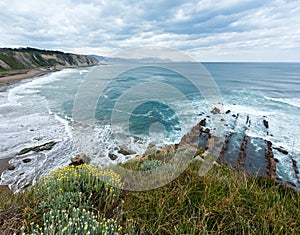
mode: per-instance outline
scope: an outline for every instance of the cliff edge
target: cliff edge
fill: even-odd
[[[42,50],[33,48],[26,48],[20,48],[16,49],[6,48],[0,48],[0,72],[12,71],[14,70],[31,69],[45,67],[53,67],[58,68],[69,67],[90,66],[98,64],[98,60],[90,56],[66,53],[59,51]]]

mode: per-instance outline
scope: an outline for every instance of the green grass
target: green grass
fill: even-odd
[[[190,167],[178,178],[169,184],[161,188],[150,191],[142,192],[127,192],[125,199],[123,215],[124,227],[133,226],[126,221],[134,221],[136,233],[155,234],[300,234],[300,204],[299,193],[280,184],[261,178],[252,177],[248,178],[235,170],[223,167],[214,167],[208,174],[203,177],[198,176],[195,165]]]
[[[24,69],[25,67],[21,63],[17,62],[13,56],[13,52],[0,52],[0,59],[10,66],[10,71],[11,69],[15,70]],[[0,68],[2,72],[3,71],[7,71],[9,69]]]
[[[202,163],[194,159],[191,164],[179,177],[163,187],[154,190],[139,192],[124,191],[103,182],[104,179],[116,186],[122,186],[122,178],[110,170],[99,171],[97,167],[86,166],[70,167],[57,170],[39,181],[36,186],[22,194],[14,195],[8,191],[1,191],[0,197],[7,199],[0,204],[0,228],[1,234],[10,234],[22,230],[28,234],[75,234],[87,234],[88,230],[92,234],[125,234],[300,234],[300,195],[297,191],[263,177],[247,177],[243,174],[233,169],[217,164],[205,176],[199,177],[198,172]],[[155,171],[163,162],[167,162],[174,152],[174,148],[170,147],[160,151],[148,150],[145,155],[137,160],[130,160],[122,166],[134,170],[148,170]]]

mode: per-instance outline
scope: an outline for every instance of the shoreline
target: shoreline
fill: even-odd
[[[6,170],[8,170],[9,166],[10,166],[9,161],[13,158],[11,157],[8,158],[0,159],[0,178],[1,180],[2,173]]]
[[[47,71],[39,69],[32,69],[28,70],[25,70],[13,71],[1,74],[0,75],[0,86],[1,88],[6,87],[19,81],[32,78],[39,77],[48,73],[52,72],[54,71]],[[2,173],[9,168],[10,164],[9,165],[9,160],[13,158],[11,157],[7,157],[9,158],[0,159],[0,178],[1,180]]]
[[[27,79],[31,79],[33,78],[42,76],[49,73],[53,72],[55,71],[47,71],[40,69],[31,69],[29,70],[25,70],[13,71],[6,73],[0,74],[0,87],[6,89],[5,87],[7,87],[19,81]],[[7,157],[9,158],[0,159],[0,178],[1,180],[2,173],[8,169],[10,165],[8,161],[12,159],[12,157]]]
[[[26,69],[20,70],[10,71],[6,73],[0,73],[0,87],[10,85],[14,83],[25,79],[29,79],[42,76],[46,74],[51,73],[62,70],[63,69],[72,68],[91,67],[96,66],[94,65],[88,65],[84,66],[56,66],[56,68],[50,68],[52,69],[46,68],[42,68]]]
[[[77,68],[72,66],[68,66],[66,67],[61,67],[57,69],[53,70],[47,70],[42,68],[30,69],[18,70],[0,74],[0,92],[8,88],[9,86],[22,80],[29,79],[37,78],[44,75],[64,69],[69,68]],[[7,157],[9,158],[0,159],[0,178],[1,180],[2,173],[8,169],[10,165],[8,161],[14,157]],[[76,66],[79,67],[92,67],[90,66]]]
[[[27,79],[41,76],[51,72],[53,71],[47,71],[39,69],[32,69],[30,70],[24,70],[9,72],[4,74],[0,74],[0,86],[7,85],[11,84],[24,79]]]

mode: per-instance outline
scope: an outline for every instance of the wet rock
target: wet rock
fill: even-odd
[[[154,148],[155,146],[155,144],[151,143],[149,143],[147,148]]]
[[[214,138],[210,138],[207,140],[206,147],[205,149],[208,150],[208,149],[213,150],[214,148],[215,141]]]
[[[246,135],[244,135],[241,145],[239,153],[239,156],[237,162],[237,169],[242,170],[244,170],[245,165],[244,162],[245,164],[245,159],[247,155],[247,150],[248,136]]]
[[[210,133],[210,129],[209,128],[205,128],[207,129],[203,130],[204,133]]]
[[[119,157],[115,155],[116,154],[110,153],[108,155],[110,159],[114,161],[115,160]]]
[[[232,135],[232,133],[229,133],[226,137],[225,141],[223,145],[219,156],[221,160],[222,159],[223,159],[225,154],[228,149],[228,146],[230,142]]]
[[[275,180],[276,178],[276,162],[274,158],[274,155],[272,151],[272,142],[270,141],[266,141],[265,159],[266,163],[266,176],[270,178]]]
[[[183,144],[187,144],[193,146],[198,147],[198,142],[200,134],[201,136],[202,130],[202,128],[199,123],[198,125],[194,126],[189,133],[185,134],[181,139],[181,140],[179,144],[181,145]]]
[[[295,188],[297,187],[296,184],[290,181],[286,181],[287,184]]]
[[[12,165],[11,164],[8,168],[8,170],[14,170],[16,167]]]
[[[31,162],[31,159],[28,158],[23,160],[22,159],[23,163],[27,163]]]
[[[249,115],[247,115],[246,124],[250,123],[249,122]]]
[[[201,120],[199,124],[201,125],[199,126],[206,126],[206,118],[202,119],[204,120]]]
[[[32,149],[34,148],[29,147],[31,148],[25,148],[21,150],[18,154],[18,155],[22,155],[27,153],[34,150]]]
[[[267,122],[264,118],[263,123],[266,129],[267,128],[268,130],[269,126],[268,121]]]
[[[38,152],[47,150],[51,150],[53,147],[57,142],[53,141],[49,141],[51,142],[48,142],[44,144],[38,146],[26,148],[22,149],[18,154],[19,155],[23,155],[31,151]]]
[[[270,158],[270,178],[275,180],[276,178],[276,162],[274,158]]]
[[[71,163],[68,165],[72,166],[70,165],[76,166],[86,164],[89,162],[89,158],[83,153],[81,153],[77,154],[74,158],[71,158]]]
[[[298,169],[296,161],[293,159],[292,158],[292,162],[293,168],[297,176],[299,173],[299,169]]]
[[[124,155],[126,155],[124,156],[129,155],[136,154],[136,152],[132,150],[128,149],[124,147],[121,147],[119,151],[117,152]]]
[[[211,112],[211,113],[216,114],[220,114],[221,113],[220,110],[220,108],[219,110],[216,106]]]
[[[274,149],[284,154],[284,155],[288,155],[288,151],[286,150],[282,147],[273,147],[273,149]]]
[[[231,113],[231,110],[228,110],[224,113],[228,114]]]

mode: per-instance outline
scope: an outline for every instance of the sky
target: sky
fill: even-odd
[[[92,1],[86,0],[1,0],[0,5],[0,47],[31,47],[83,54],[96,54],[104,56],[112,56],[121,51],[136,47],[151,46],[162,46],[179,50],[198,61],[214,61],[293,62],[300,62],[300,1],[278,0],[229,0],[221,1],[203,0],[199,1],[191,0],[97,0]]]

